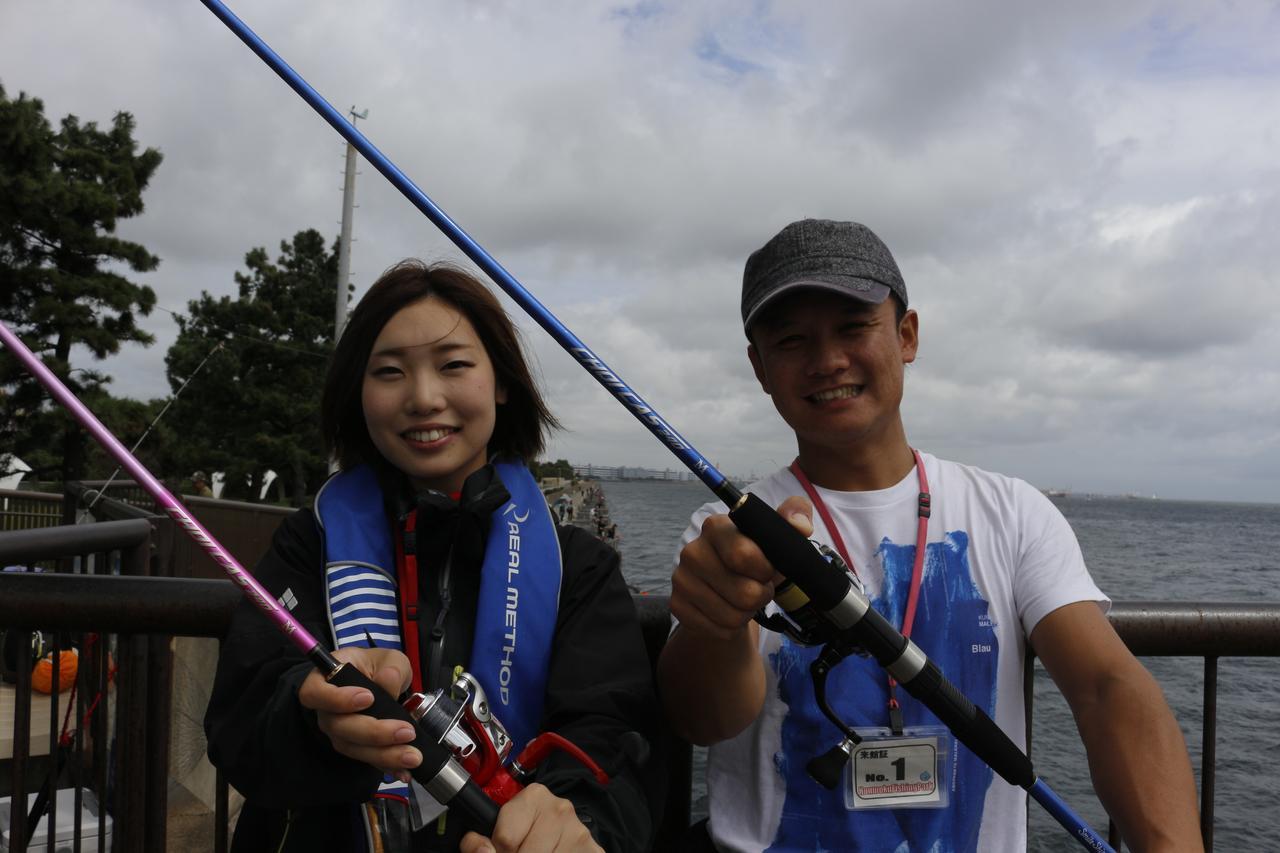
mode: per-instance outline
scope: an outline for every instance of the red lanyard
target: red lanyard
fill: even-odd
[[[411,663],[413,692],[423,692],[424,688],[421,670],[418,623],[418,573],[416,555],[416,508],[406,517],[403,529],[394,526],[398,589],[401,613],[401,624],[404,629],[402,646]]]
[[[912,448],[919,486],[917,538],[912,575],[902,629],[903,636],[910,637],[917,607],[926,550],[928,521],[931,510],[931,501],[925,469],[919,452]],[[826,527],[836,548],[848,567],[857,574],[856,567],[846,547],[840,532],[825,503],[809,479],[802,470],[797,459],[788,468],[802,486]],[[902,734],[901,710],[895,695],[896,680],[889,676],[889,708],[891,725],[895,734]]]

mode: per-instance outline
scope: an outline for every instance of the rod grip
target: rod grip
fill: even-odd
[[[327,677],[329,683],[339,686],[363,687],[371,692],[375,702],[361,713],[380,719],[395,719],[407,722],[414,727],[416,738],[410,744],[421,752],[423,759],[418,766],[410,771],[411,775],[439,800],[442,788],[439,779],[442,773],[448,775],[452,753],[414,720],[404,707],[353,665],[344,663]],[[467,778],[446,800],[441,800],[453,813],[462,818],[468,827],[487,837],[492,835],[499,808],[471,779]]]
[[[462,815],[469,828],[488,838],[492,837],[497,820],[500,807],[483,789],[472,780],[468,780],[449,803],[450,810],[457,814]]]
[[[740,504],[729,512],[729,517],[740,531],[758,545],[775,569],[798,585],[820,611],[830,611],[844,598],[851,583],[841,572],[835,571],[801,533],[756,495],[748,493]]]

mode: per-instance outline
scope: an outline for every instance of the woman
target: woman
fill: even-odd
[[[576,527],[557,527],[525,464],[542,452],[545,432],[556,425],[531,377],[514,328],[492,293],[468,273],[450,266],[404,262],[384,273],[354,310],[334,353],[321,404],[326,440],[342,470],[323,486],[312,509],[299,511],[282,524],[254,574],[312,632],[335,643],[335,657],[354,663],[391,694],[448,687],[459,667],[474,673],[488,694],[495,714],[510,730],[517,750],[535,733],[554,730],[582,748],[612,775],[610,785],[600,786],[575,762],[556,753],[539,768],[536,781],[501,808],[493,839],[499,849],[643,850],[650,832],[650,816],[635,770],[618,750],[628,732],[648,733],[655,711],[647,656],[615,553]],[[408,724],[358,714],[373,702],[367,689],[329,685],[254,607],[240,606],[225,642],[205,722],[211,760],[246,798],[233,843],[233,850],[486,850],[491,841],[467,832],[407,777],[420,760]]]

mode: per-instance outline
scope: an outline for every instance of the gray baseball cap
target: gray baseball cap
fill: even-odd
[[[882,303],[892,291],[906,307],[908,303],[906,287],[895,261],[887,246],[867,227],[859,223],[827,220],[806,219],[789,224],[763,246],[749,256],[744,269],[741,304],[744,331],[759,319],[761,310],[785,293],[802,288],[823,289],[874,304]]]

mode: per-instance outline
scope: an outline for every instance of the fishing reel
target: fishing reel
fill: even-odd
[[[549,755],[557,750],[568,754],[590,771],[601,785],[608,785],[609,777],[585,752],[564,737],[552,732],[543,733],[532,739],[516,757],[508,762],[513,746],[509,732],[493,714],[484,690],[472,674],[460,672],[449,690],[439,689],[428,694],[414,693],[401,703],[427,734],[453,753],[473,781],[499,806],[510,800],[531,782],[536,769]]]
[[[765,628],[790,637],[792,641],[805,646],[824,646],[809,668],[816,701],[824,716],[841,732],[842,740],[835,747],[807,762],[806,769],[811,778],[830,790],[836,787],[855,746],[862,740],[856,733],[835,711],[828,701],[826,689],[827,678],[832,669],[850,655],[868,656],[868,652],[837,629],[818,611],[805,593],[793,582],[786,580],[776,588],[774,602],[781,609],[771,614],[762,609],[755,614],[755,620]],[[832,567],[844,573],[859,592],[863,589],[861,581],[835,550],[820,542],[810,540],[811,544]]]

